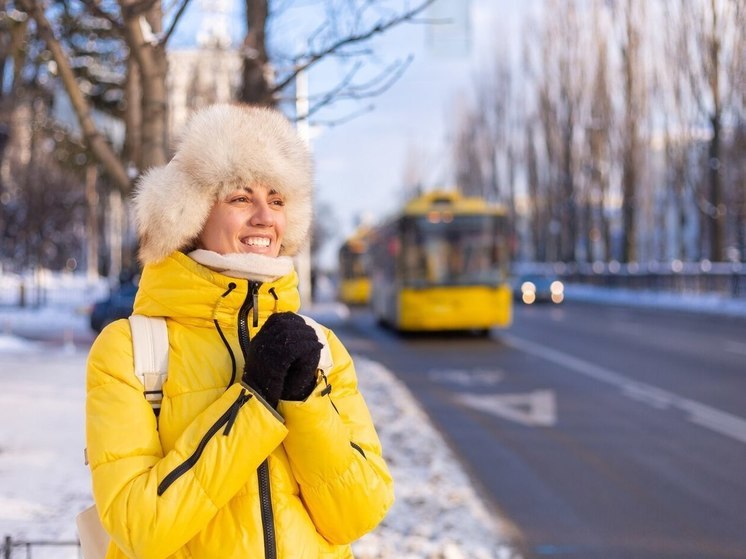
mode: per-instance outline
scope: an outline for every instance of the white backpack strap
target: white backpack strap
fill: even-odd
[[[328,375],[333,367],[333,361],[331,352],[323,327],[310,317],[303,315],[299,315],[307,324],[313,328],[317,335],[318,340],[322,344],[322,348],[320,352],[320,358],[318,368],[322,371],[324,375]]]
[[[143,385],[145,398],[150,404],[157,416],[159,412],[163,395],[162,388],[168,374],[168,358],[169,350],[168,333],[165,319],[160,317],[152,317],[141,315],[131,315],[129,319],[132,336],[135,374]]]

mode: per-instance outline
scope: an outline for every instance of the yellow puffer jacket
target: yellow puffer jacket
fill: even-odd
[[[125,319],[107,326],[93,345],[88,362],[86,418],[88,458],[92,472],[94,498],[103,524],[113,539],[106,558],[263,558],[292,559],[351,558],[350,543],[377,526],[393,502],[393,486],[368,409],[358,389],[355,371],[349,354],[330,330],[324,329],[334,364],[326,380],[321,379],[313,394],[304,402],[281,401],[276,412],[239,382],[245,359],[239,338],[243,324],[252,337],[272,312],[297,311],[299,304],[296,273],[262,285],[253,296],[249,282],[212,272],[181,253],[175,253],[160,264],[145,266],[134,308],[136,314],[167,317],[169,341],[169,373],[158,420],[143,396],[143,387],[134,375],[130,326]]]

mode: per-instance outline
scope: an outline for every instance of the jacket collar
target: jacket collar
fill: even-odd
[[[232,325],[236,323],[239,310],[249,296],[250,280],[232,277],[212,270],[198,263],[188,256],[178,251],[158,263],[148,264],[144,267],[134,305],[134,313],[152,316],[163,316],[187,324],[203,325],[217,319],[221,324]],[[261,283],[258,295],[259,320],[261,324],[273,312],[291,311],[296,313],[301,305],[297,288],[298,280],[296,272],[291,267],[291,272],[274,281]]]

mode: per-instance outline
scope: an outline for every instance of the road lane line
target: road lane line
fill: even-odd
[[[657,409],[676,409],[685,413],[689,421],[746,444],[746,419],[681,396],[646,383],[640,382],[606,368],[534,342],[503,333],[500,338],[509,346],[523,352],[557,364],[567,369],[619,388],[624,395],[632,399],[648,404]]]
[[[740,342],[729,340],[725,340],[725,350],[734,353],[746,356],[746,344]]]

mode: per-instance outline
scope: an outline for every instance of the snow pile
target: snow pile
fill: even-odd
[[[426,558],[431,559],[505,559],[517,557],[511,549],[504,545],[496,519],[491,516],[458,462],[407,389],[391,373],[378,363],[355,357],[360,389],[366,399],[377,427],[387,462],[395,481],[396,501],[388,516],[378,528],[354,544],[353,548],[358,559],[377,559],[396,557],[400,559]]]
[[[68,353],[62,349],[51,350],[37,344],[35,351],[29,352],[26,345],[22,351],[0,351],[0,423],[3,427],[0,436],[0,536],[11,535],[14,539],[75,540],[74,516],[91,501],[89,475],[83,460],[84,436],[85,352]],[[55,554],[49,551],[34,552],[34,557],[61,557],[59,551]]]
[[[37,344],[18,337],[0,332],[0,353],[32,353],[39,350]]]
[[[567,284],[564,292],[568,301],[581,301],[635,307],[686,311],[721,316],[746,317],[746,298],[727,297],[721,294],[709,293],[688,294],[684,293],[614,288],[607,288],[595,286],[578,284]]]

